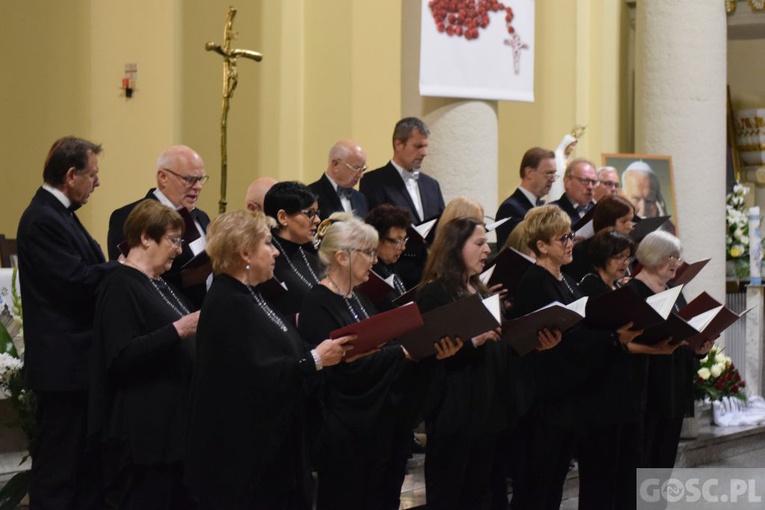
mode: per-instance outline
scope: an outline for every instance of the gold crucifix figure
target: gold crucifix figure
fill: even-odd
[[[229,108],[229,103],[238,84],[237,58],[242,57],[251,59],[259,62],[263,58],[261,53],[244,49],[231,49],[231,42],[238,36],[233,30],[233,23],[237,10],[233,7],[229,7],[227,18],[224,28],[223,46],[212,42],[205,43],[206,51],[213,51],[224,57],[222,107],[220,126],[221,132],[221,197],[219,203],[219,213],[224,213],[226,209],[227,167],[227,120]]]

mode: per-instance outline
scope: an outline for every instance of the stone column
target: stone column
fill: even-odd
[[[640,153],[671,155],[673,161],[676,213],[675,220],[688,260],[711,257],[712,261],[689,285],[686,295],[690,299],[704,289],[719,301],[724,303],[726,128],[727,26],[723,2],[700,2],[693,0],[640,0],[637,5],[636,34],[636,151]]]
[[[498,134],[497,101],[468,100],[422,97],[419,93],[419,69],[421,8],[420,2],[404,1],[402,7],[402,117],[415,116],[422,118],[430,128],[429,154],[423,163],[423,171],[439,181],[446,201],[457,196],[464,195],[481,203],[487,215],[493,216],[497,208]]]

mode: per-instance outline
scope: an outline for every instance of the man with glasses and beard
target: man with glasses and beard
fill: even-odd
[[[182,254],[176,257],[170,270],[162,276],[182,290],[198,309],[206,295],[205,274],[195,276],[194,283],[184,285],[181,270],[192,258],[203,251],[207,245],[205,233],[210,221],[207,213],[195,207],[203,186],[208,179],[202,158],[193,150],[186,146],[179,145],[168,148],[158,158],[156,175],[157,187],[149,190],[145,197],[115,210],[110,217],[108,235],[108,250],[109,258],[115,260],[121,255],[119,246],[124,240],[124,224],[128,216],[140,201],[147,199],[157,200],[163,204],[178,211],[186,222]]]
[[[552,203],[564,210],[570,217],[573,226],[594,206],[593,197],[594,190],[597,183],[597,175],[594,164],[588,160],[583,158],[575,158],[566,169],[564,177],[564,184],[566,191],[562,197]]]

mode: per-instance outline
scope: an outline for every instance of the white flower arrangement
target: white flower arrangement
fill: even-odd
[[[734,186],[732,192],[727,195],[726,200],[726,256],[727,260],[746,260],[749,252],[748,217],[745,207],[745,197],[750,191],[749,187],[741,184],[737,182]]]

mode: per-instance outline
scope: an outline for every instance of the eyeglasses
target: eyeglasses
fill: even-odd
[[[598,183],[602,186],[607,187],[613,189],[620,189],[622,185],[618,182],[606,181],[598,181]]]
[[[165,236],[175,248],[180,248],[183,246],[184,240],[182,237],[172,237],[168,235],[165,235]]]
[[[320,210],[318,209],[304,209],[300,211],[304,215],[309,219],[313,220],[312,219],[320,215]]]
[[[575,237],[575,233],[571,232],[570,233],[563,235],[558,238],[556,238],[562,245],[566,245],[569,242],[573,242],[573,241]]]
[[[367,249],[363,249],[351,248],[352,251],[357,252],[363,253],[371,259],[373,260],[377,258],[378,254],[376,250],[371,248]]]
[[[668,256],[667,259],[675,266],[680,266],[684,260],[680,257],[676,256]]]
[[[184,176],[177,173],[167,168],[163,168],[163,170],[175,176],[181,180],[185,183],[190,187],[198,183],[203,185],[208,181],[209,177],[208,175],[202,176]]]
[[[554,172],[544,172],[544,176],[549,180],[553,180],[557,179],[559,175],[557,172],[553,171]]]
[[[409,239],[410,238],[406,237],[402,239],[395,239],[387,237],[384,237],[383,240],[388,242],[392,244],[397,248],[404,248],[406,245]]]
[[[574,179],[578,180],[582,185],[586,186],[590,185],[595,186],[598,182],[597,180],[593,179],[588,179],[588,178],[573,176],[572,174],[571,178]]]
[[[359,168],[354,167],[346,162],[342,162],[345,166],[357,173],[362,173],[368,170],[368,166],[365,165]]]

